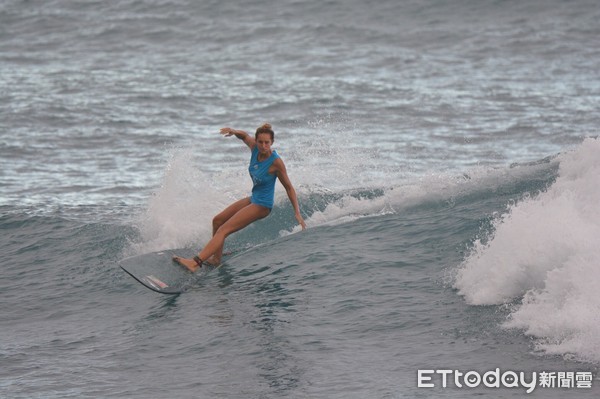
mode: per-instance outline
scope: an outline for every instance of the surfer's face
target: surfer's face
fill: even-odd
[[[269,153],[271,150],[271,144],[272,146],[273,142],[271,139],[270,134],[266,133],[262,133],[257,136],[256,140],[256,144],[260,153],[265,154]]]

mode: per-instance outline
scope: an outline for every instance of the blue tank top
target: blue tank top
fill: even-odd
[[[253,182],[252,194],[251,199],[251,203],[263,206],[271,209],[274,204],[274,195],[276,178],[276,174],[269,174],[269,168],[279,156],[274,150],[269,158],[261,162],[257,160],[259,152],[257,147],[253,147],[249,167],[249,172]]]

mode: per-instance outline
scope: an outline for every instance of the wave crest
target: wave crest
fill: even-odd
[[[493,222],[493,234],[487,242],[477,241],[472,251],[459,268],[454,285],[470,304],[479,305],[500,304],[522,300],[522,304],[516,306],[505,326],[525,329],[527,333],[539,338],[539,348],[552,353],[574,352],[578,357],[600,361],[600,298],[597,294],[600,290],[600,274],[596,272],[600,259],[600,206],[600,139],[588,138],[576,149],[558,156],[560,164],[556,181],[545,191],[534,197],[525,199],[509,207],[508,211]]]

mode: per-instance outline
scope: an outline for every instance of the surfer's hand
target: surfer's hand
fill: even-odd
[[[301,226],[303,231],[304,230],[306,229],[306,224],[301,215],[299,214],[297,214],[295,215],[296,219]]]
[[[220,133],[226,137],[229,137],[235,134],[234,131],[235,130],[228,127],[225,127],[220,129]]]

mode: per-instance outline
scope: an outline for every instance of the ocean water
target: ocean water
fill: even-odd
[[[291,1],[118,0],[109,2],[52,0],[6,0],[0,7],[0,398],[422,398],[485,396],[501,398],[590,398],[599,396],[600,329],[599,268],[600,207],[600,41],[600,6],[594,1]],[[200,274],[196,285],[180,296],[164,296],[147,290],[121,271],[117,263],[124,257],[172,248],[199,249],[210,238],[212,217],[231,202],[247,195],[252,186],[246,170],[250,152],[237,140],[218,135],[223,125],[251,131],[267,120],[275,127],[275,147],[284,160],[309,228],[300,232],[283,188],[278,186],[273,214],[227,239],[227,249],[236,251],[220,269]],[[523,372],[527,380],[538,377],[531,393],[526,386],[458,386],[451,374],[444,388],[441,373],[429,374],[434,387],[419,386],[419,370]],[[576,377],[592,375],[591,387],[558,387]],[[555,375],[551,388],[540,384],[543,372]]]

